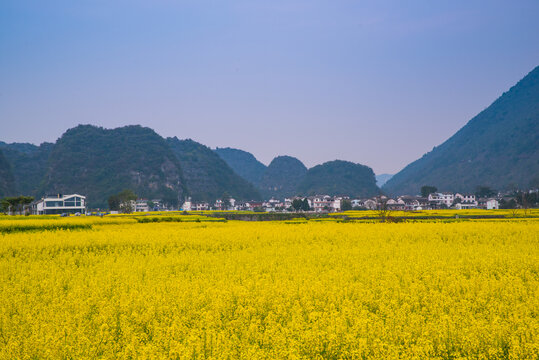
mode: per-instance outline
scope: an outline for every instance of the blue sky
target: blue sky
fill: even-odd
[[[395,172],[442,142],[539,64],[539,1],[388,1],[254,0],[206,1],[139,0],[49,1],[3,0],[0,4],[0,140],[37,143],[56,140],[67,128],[88,123],[110,128],[130,124],[140,124],[155,129],[160,135],[194,139],[211,147],[235,147],[248,150],[266,164],[276,155],[295,155],[308,166],[339,158],[369,165],[378,173]]]

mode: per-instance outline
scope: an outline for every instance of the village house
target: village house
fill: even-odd
[[[140,200],[136,200],[135,205],[135,212],[148,212],[150,211],[150,207],[148,203],[148,200],[142,199],[138,199]]]
[[[37,215],[62,214],[86,214],[86,197],[82,195],[76,194],[66,195],[58,194],[56,195],[50,195],[32,203],[31,206],[31,210],[32,214]]]
[[[309,205],[315,212],[319,212],[328,211],[332,208],[333,208],[333,199],[328,195],[319,195],[307,198]]]
[[[438,207],[442,207],[444,206],[448,208],[452,206],[454,202],[455,198],[454,194],[446,192],[442,193],[432,193],[428,195],[428,200],[433,204]]]
[[[486,209],[489,210],[495,209],[499,209],[499,203],[497,199],[495,199],[491,198],[486,201]]]
[[[493,198],[480,198],[478,201],[478,207],[483,209],[490,210],[495,209],[499,209],[499,202],[497,199]]]

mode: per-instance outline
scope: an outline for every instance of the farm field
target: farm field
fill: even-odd
[[[176,218],[161,213],[142,221],[136,216],[62,218],[0,217],[0,359],[149,359],[160,358],[183,359],[535,359],[539,358],[539,218],[532,211],[527,216],[506,214],[501,219],[469,220],[434,221],[386,223],[353,221],[341,222],[336,219],[251,222],[229,221],[194,215]]]

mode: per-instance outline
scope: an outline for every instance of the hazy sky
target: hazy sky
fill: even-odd
[[[56,140],[68,128],[87,123],[111,128],[129,124],[149,126],[163,136],[188,137],[212,147],[235,147],[249,151],[266,164],[276,155],[294,155],[309,166],[337,158],[369,165],[378,173],[394,173],[452,135],[471,118],[539,64],[539,0],[522,1],[447,1],[233,0],[208,1],[136,0],[52,1],[1,0],[0,5],[0,141],[37,143]]]

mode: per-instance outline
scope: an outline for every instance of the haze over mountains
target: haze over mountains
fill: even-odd
[[[394,176],[383,174],[376,178],[372,170],[367,166],[339,160],[331,161],[308,169],[300,160],[290,156],[277,156],[267,167],[248,152],[231,148],[213,149],[189,139],[181,140],[176,137],[163,138],[151,129],[139,126],[129,126],[113,129],[106,129],[90,125],[80,125],[67,131],[54,143],[44,143],[39,146],[25,143],[6,144],[0,141],[0,196],[23,195],[41,196],[47,193],[80,193],[88,196],[89,207],[107,207],[107,197],[128,188],[145,198],[159,199],[176,206],[189,196],[195,201],[211,201],[224,196],[230,196],[239,200],[255,200],[317,194],[340,195],[355,197],[370,197],[380,194],[380,189],[376,184],[387,180],[382,190],[389,195],[418,194],[422,185],[432,185],[443,191],[473,192],[480,185],[498,189],[539,187],[539,67],[537,67],[445,142],[409,165]]]

